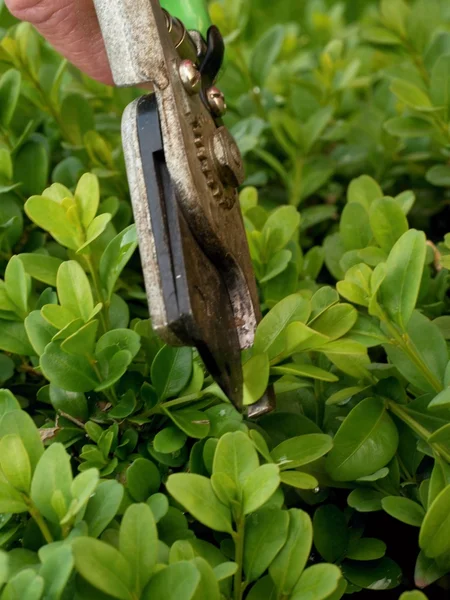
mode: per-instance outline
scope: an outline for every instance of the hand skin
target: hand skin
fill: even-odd
[[[51,45],[77,67],[91,77],[103,83],[112,85],[113,81],[93,2],[93,0],[5,0],[5,3],[12,14],[18,19],[32,23],[41,34],[49,41]]]

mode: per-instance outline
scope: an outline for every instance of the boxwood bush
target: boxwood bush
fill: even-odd
[[[450,194],[450,4],[445,0],[306,1],[224,0],[210,2],[211,15],[226,36],[228,55],[222,82],[230,108],[227,120],[246,158],[247,180],[240,198],[264,316],[251,349],[243,353],[246,405],[256,402],[270,383],[275,388],[278,409],[254,422],[235,411],[204,368],[194,349],[165,347],[151,330],[119,136],[121,112],[139,91],[110,89],[83,76],[55,54],[28,24],[15,22],[0,2],[0,380],[0,586],[1,600],[222,600],[338,600],[347,594],[418,600],[446,597],[450,584],[450,300],[450,236],[447,232]]]

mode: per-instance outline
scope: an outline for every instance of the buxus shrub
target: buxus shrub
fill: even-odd
[[[271,383],[277,396],[277,410],[253,422],[234,410],[191,348],[168,348],[151,332],[120,142],[120,115],[139,91],[111,89],[91,81],[57,56],[27,24],[14,21],[3,7],[0,14],[0,482],[0,599],[5,600],[140,600],[338,600],[348,593],[412,600],[443,598],[448,593],[450,565],[450,237],[447,233],[450,177],[450,5],[444,0],[356,2],[227,0],[210,2],[212,17],[226,35],[228,55],[222,82],[230,108],[227,120],[246,158],[247,180],[240,198],[264,316],[251,349],[242,353],[246,406],[257,401]]]

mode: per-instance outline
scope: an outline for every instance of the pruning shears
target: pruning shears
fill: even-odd
[[[224,41],[217,27],[208,25],[208,15],[204,0],[165,0],[163,9],[159,0],[94,0],[116,86],[152,86],[153,93],[140,98],[128,106],[124,114],[122,128],[124,151],[152,324],[159,335],[167,344],[195,346],[209,371],[236,407],[242,409],[243,387],[241,350],[252,346],[260,314],[257,291],[236,189],[244,180],[243,164],[237,145],[222,120],[226,110],[225,98],[215,84],[224,56]],[[272,409],[270,394],[250,408],[250,416],[258,416]],[[178,10],[180,20],[165,9]]]

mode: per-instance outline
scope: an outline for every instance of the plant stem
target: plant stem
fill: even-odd
[[[432,434],[429,430],[424,427],[419,423],[400,405],[391,400],[387,400],[387,405],[390,411],[406,424],[421,438],[428,443],[429,443],[433,450],[443,458],[450,464],[450,452],[440,444],[436,443],[431,443],[428,441]]]
[[[241,516],[236,523],[236,532],[233,536],[235,544],[235,562],[237,563],[238,567],[234,577],[234,600],[242,600],[243,591],[244,591],[242,584],[243,566],[244,541],[245,527],[245,518]]]
[[[420,355],[415,347],[413,342],[408,334],[405,331],[402,335],[393,324],[385,317],[383,320],[392,337],[399,346],[422,373],[428,382],[437,393],[443,390],[442,384],[439,380],[431,371]]]
[[[92,280],[96,296],[96,301],[103,304],[102,308],[99,314],[102,327],[105,333],[109,330],[108,317],[105,304],[103,300],[103,295],[101,289],[101,284],[98,275],[97,271],[92,261],[92,257],[86,254],[85,258]]]
[[[30,514],[35,521],[39,528],[46,542],[49,544],[53,543],[53,537],[49,529],[47,524],[38,510],[32,503],[29,509]]]

